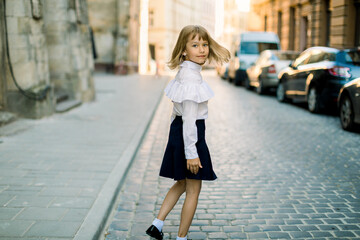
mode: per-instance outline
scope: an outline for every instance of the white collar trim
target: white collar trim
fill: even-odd
[[[181,67],[188,68],[195,70],[199,72],[202,70],[202,66],[198,64],[191,61],[187,61],[189,60],[182,62],[180,65]]]

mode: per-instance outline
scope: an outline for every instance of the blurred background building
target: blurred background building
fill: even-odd
[[[97,56],[95,63],[95,68],[98,70],[103,70],[120,74],[124,74],[136,72],[138,71],[139,40],[140,14],[140,0],[88,0],[89,16],[90,24],[94,33],[94,39]]]
[[[223,32],[218,38],[221,43],[232,53],[234,52],[239,43],[239,38],[241,33],[249,30],[250,28],[255,31],[260,29],[258,24],[252,25],[248,20],[251,13],[248,8],[249,4],[245,5],[240,5],[241,1],[236,0],[225,0],[223,3],[224,14],[223,19],[224,19],[223,24]],[[243,3],[247,1],[242,1]]]
[[[328,46],[338,48],[346,48],[360,45],[360,0],[252,0],[252,9],[257,19],[261,19],[260,23],[262,31],[271,31],[277,33],[281,41],[281,45],[283,49],[296,50],[303,50],[312,46]]]
[[[92,100],[95,96],[93,80],[93,56],[88,19],[87,2],[85,0],[0,0],[0,45],[1,66],[0,79],[0,112],[7,111],[24,117],[37,118],[50,115],[57,111],[61,112],[78,105],[82,102]]]

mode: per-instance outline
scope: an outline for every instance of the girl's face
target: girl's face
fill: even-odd
[[[203,65],[206,61],[208,57],[209,53],[209,46],[208,41],[202,40],[204,39],[199,39],[199,35],[196,35],[194,39],[191,39],[192,36],[189,36],[186,46],[186,48],[183,54],[187,54],[185,56],[185,60],[189,60],[196,63],[200,65]]]

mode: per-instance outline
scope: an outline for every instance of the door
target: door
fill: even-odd
[[[287,83],[285,87],[286,91],[286,94],[293,97],[293,98],[301,94],[299,91],[301,90],[301,86],[300,82],[304,81],[302,79],[306,78],[306,71],[304,71],[306,68],[307,61],[309,60],[311,53],[310,51],[305,51],[296,59],[292,65],[289,75]]]

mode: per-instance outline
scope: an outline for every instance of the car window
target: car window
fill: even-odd
[[[336,56],[335,53],[325,53],[323,57],[323,61],[335,61]]]
[[[280,60],[293,60],[297,58],[299,54],[298,53],[286,52],[279,52],[275,53],[276,57],[273,59]]]
[[[249,42],[241,42],[240,49],[241,47],[241,49],[240,53],[245,54],[258,54],[263,51],[269,49],[278,49],[278,44],[276,43],[267,43]]]
[[[323,51],[319,50],[313,50],[311,53],[311,55],[307,63],[307,64],[316,63],[322,61],[324,53]]]
[[[356,50],[352,51],[347,51],[349,52],[342,51],[337,54],[336,59],[338,61],[349,64],[356,65],[360,65],[360,52],[359,50]]]
[[[302,65],[306,64],[310,56],[310,51],[305,51],[307,52],[304,52],[301,54],[300,55],[294,62],[292,65],[295,67],[298,67]]]
[[[272,54],[270,58],[272,60],[276,61],[280,60],[278,56],[280,55],[276,54]]]

